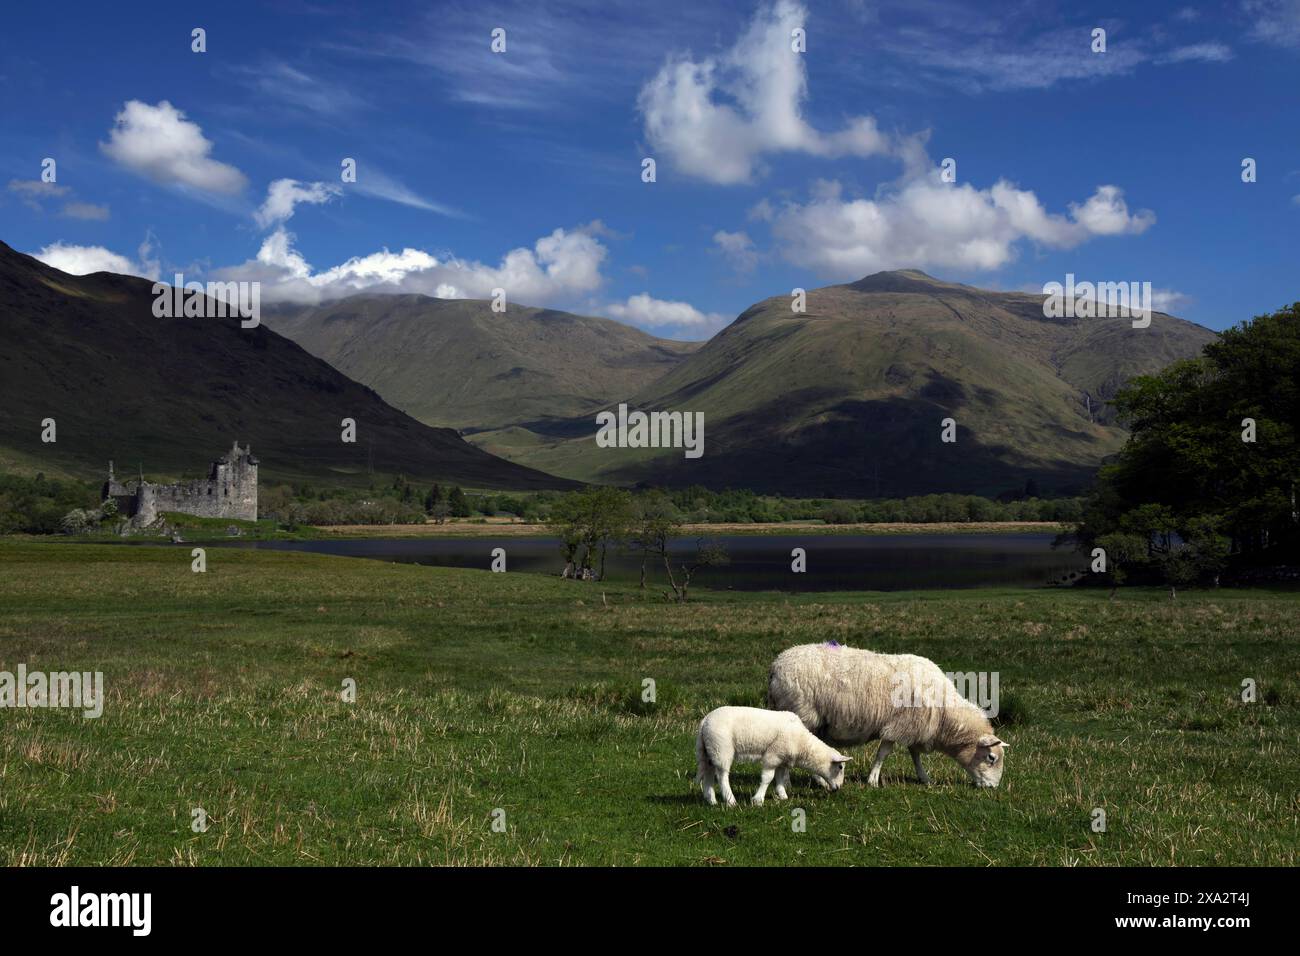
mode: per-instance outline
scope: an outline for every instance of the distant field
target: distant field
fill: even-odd
[[[829,524],[819,521],[791,521],[775,523],[750,523],[734,522],[684,525],[681,534],[686,537],[728,534],[900,534],[1009,533],[1058,532],[1066,528],[1058,522],[1002,522],[868,523]],[[449,521],[442,524],[402,525],[345,525],[323,526],[315,529],[327,535],[378,537],[465,536],[551,536],[545,524],[527,524],[517,520],[492,518],[481,521]]]
[[[0,669],[103,670],[109,699],[98,721],[59,710],[0,710],[0,864],[704,864],[1015,865],[1296,864],[1300,848],[1300,715],[1300,594],[1275,591],[1125,592],[1112,604],[1103,591],[964,591],[787,596],[704,592],[685,608],[645,599],[631,588],[279,552],[210,549],[207,574],[192,574],[188,549],[0,541]],[[979,792],[940,754],[926,759],[935,787],[917,786],[905,754],[887,761],[882,791],[864,787],[866,748],[857,748],[848,787],[828,795],[797,771],[790,803],[709,809],[692,785],[694,729],[701,715],[719,703],[761,703],[768,663],[786,645],[828,639],[882,650],[924,653],[949,670],[998,670],[1010,752],[1002,789]],[[752,792],[758,773],[746,766],[732,780],[742,800]],[[1259,703],[1241,703],[1242,679],[1258,682]],[[658,704],[640,702],[645,678],[657,681]],[[791,808],[806,810],[807,832],[792,832]],[[190,830],[195,807],[208,813],[207,833]],[[357,682],[356,703],[339,700],[346,677]],[[1107,812],[1107,832],[1090,829],[1094,807]],[[491,829],[497,809],[505,811],[506,832]]]

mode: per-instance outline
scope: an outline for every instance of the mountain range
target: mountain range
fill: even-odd
[[[466,442],[455,430],[423,424],[265,325],[244,329],[237,318],[155,318],[152,282],[104,272],[74,277],[0,244],[0,467],[84,477],[101,476],[112,458],[123,475],[141,468],[149,478],[199,475],[235,440],[250,444],[261,460],[262,480],[325,480],[341,484],[366,484],[369,474],[404,474],[412,480],[457,482],[473,488],[568,488],[575,484],[496,457]],[[343,442],[344,418],[355,421],[355,442]]]
[[[353,296],[312,308],[282,306],[265,311],[264,321],[349,376],[379,389],[386,400],[426,423],[474,432],[587,414],[614,396],[640,389],[663,377],[702,344],[659,339],[610,319],[580,316],[561,311],[512,305],[504,312],[494,312],[489,301],[374,294]]]
[[[993,495],[1023,489],[1031,479],[1042,493],[1076,493],[1126,437],[1106,402],[1126,380],[1198,353],[1216,333],[1190,322],[1155,312],[1148,328],[1134,328],[1129,318],[1048,318],[1042,294],[983,290],[906,269],[808,291],[804,312],[795,312],[789,294],[757,302],[705,344],[687,344],[658,339],[608,320],[513,306],[494,314],[486,302],[413,296],[356,296],[319,307],[284,307],[269,314],[273,326],[425,423],[456,426],[483,449],[522,464],[579,481],[748,488],[763,492],[825,496],[892,496],[948,491]],[[633,409],[702,412],[705,424],[705,455],[690,461],[678,449],[598,448],[594,415],[621,402]],[[942,442],[942,421],[955,420],[955,442]]]

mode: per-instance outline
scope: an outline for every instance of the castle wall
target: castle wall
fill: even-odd
[[[240,450],[237,442],[228,456],[212,463],[209,478],[156,486],[147,482],[124,485],[111,479],[105,486],[105,497],[112,497],[118,502],[120,514],[131,517],[136,525],[151,525],[162,512],[175,512],[209,518],[229,518],[255,521],[257,517],[257,494],[258,462],[248,449]]]

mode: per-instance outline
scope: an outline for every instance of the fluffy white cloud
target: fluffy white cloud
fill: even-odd
[[[235,167],[212,159],[209,155],[213,146],[196,123],[186,119],[184,113],[165,100],[154,106],[131,99],[118,114],[108,142],[100,144],[101,150],[114,161],[162,185],[183,185],[207,192],[229,195],[242,191],[247,184],[246,176]]]
[[[807,95],[807,77],[803,54],[792,51],[792,30],[805,26],[807,11],[795,0],[777,0],[776,4],[759,9],[749,27],[729,52],[697,62],[686,56],[671,57],[642,90],[639,99],[647,138],[656,151],[666,154],[681,172],[716,183],[731,184],[752,181],[762,154],[772,152],[799,152],[828,157],[848,155],[865,156],[889,152],[890,143],[871,116],[853,117],[839,132],[822,133],[803,120],[802,105]]]
[[[1100,236],[1118,235],[1143,232],[1156,220],[1151,210],[1143,210],[1130,215],[1121,189],[1111,185],[1104,185],[1097,188],[1093,195],[1082,205],[1070,204],[1071,216],[1082,230],[1083,234],[1076,234],[1078,242],[1095,235]]]
[[[490,298],[494,289],[505,289],[508,302],[531,305],[545,304],[598,289],[602,281],[601,268],[607,250],[595,237],[584,231],[558,229],[537,241],[532,248],[517,248],[507,253],[496,267],[453,257],[442,259],[422,250],[409,248],[396,252],[385,249],[318,271],[294,247],[294,236],[281,226],[265,239],[255,259],[238,266],[217,270],[218,278],[262,281],[264,299],[315,302],[344,296],[368,289],[387,292],[419,293],[441,298]]]
[[[647,294],[643,293],[629,297],[625,303],[614,303],[606,306],[605,311],[612,317],[632,324],[654,328],[670,327],[706,331],[721,327],[726,321],[725,316],[717,313],[703,313],[686,302],[655,299]]]
[[[1175,314],[1191,305],[1194,301],[1193,296],[1171,289],[1157,288],[1152,290],[1152,308],[1156,311],[1168,314]]]
[[[834,279],[850,279],[886,269],[932,267],[965,270],[992,270],[1014,260],[1017,244],[1027,239],[1054,248],[1072,248],[1094,237],[1143,233],[1156,219],[1148,209],[1131,214],[1118,186],[1101,186],[1083,203],[1070,203],[1068,215],[1047,212],[1034,193],[1000,180],[988,189],[942,182],[937,169],[928,164],[912,163],[901,180],[872,199],[843,199],[838,183],[820,182],[807,203],[790,202],[768,210],[772,233],[785,259]]]
[[[137,263],[102,246],[82,246],[55,242],[33,254],[35,258],[49,266],[70,274],[79,276],[99,272],[105,272],[158,279],[159,267],[156,261]],[[147,240],[141,248],[142,258],[150,247]]]
[[[254,217],[260,227],[267,228],[274,224],[286,221],[292,216],[297,203],[321,204],[327,202],[341,194],[341,187],[321,182],[305,184],[291,178],[283,178],[272,182],[268,188],[267,196],[262,206],[254,212]]]

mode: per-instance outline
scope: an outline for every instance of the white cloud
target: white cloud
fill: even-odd
[[[89,203],[75,202],[69,202],[62,208],[62,215],[67,217],[86,220],[105,221],[110,218],[110,212],[108,206]]]
[[[1252,39],[1288,47],[1300,47],[1300,0],[1244,0],[1242,7],[1244,12],[1254,20],[1250,33]]]
[[[1156,311],[1171,314],[1184,309],[1194,302],[1193,296],[1171,289],[1156,288],[1152,290],[1152,308]]]
[[[1062,245],[1076,244],[1094,236],[1105,236],[1142,233],[1154,223],[1155,215],[1148,209],[1130,215],[1121,189],[1112,185],[1098,186],[1092,196],[1082,205],[1070,203],[1071,216],[1081,229],[1068,232]]]
[[[236,80],[255,92],[260,107],[265,108],[266,101],[273,100],[284,104],[298,114],[305,110],[334,121],[342,114],[355,112],[368,108],[369,104],[353,92],[347,84],[337,84],[320,75],[311,75],[282,61],[268,58],[256,66],[231,65],[227,67]]]
[[[600,270],[607,250],[595,237],[583,231],[558,229],[538,240],[532,248],[518,248],[508,252],[497,266],[451,257],[441,259],[425,251],[408,247],[396,252],[386,249],[353,258],[319,272],[294,248],[294,236],[281,226],[265,239],[255,259],[238,266],[217,270],[217,278],[262,281],[266,300],[317,302],[367,290],[424,294],[441,298],[491,298],[494,288],[506,289],[507,304],[540,305],[596,290],[603,280]]]
[[[243,173],[233,166],[215,160],[209,157],[213,144],[205,138],[199,125],[185,118],[185,114],[165,100],[154,106],[131,99],[118,114],[108,142],[100,144],[101,150],[116,162],[160,184],[188,186],[201,191],[227,195],[239,193],[245,188],[247,181]]]
[[[851,118],[839,132],[822,133],[805,122],[801,107],[807,95],[807,77],[803,55],[792,50],[791,31],[806,25],[807,11],[795,0],[778,0],[774,5],[760,8],[750,26],[727,53],[697,62],[688,56],[671,57],[641,91],[639,101],[650,146],[667,155],[681,172],[716,183],[731,184],[751,182],[764,153],[799,152],[820,156],[867,156],[889,152],[890,144],[869,115]]]
[[[321,204],[327,202],[341,194],[342,190],[340,186],[319,182],[304,184],[292,179],[284,178],[272,182],[268,188],[267,197],[263,204],[253,215],[260,228],[267,228],[274,224],[286,221],[293,216],[295,204],[302,202],[313,204]]]
[[[99,246],[83,246],[55,242],[33,254],[35,258],[49,266],[70,274],[79,276],[99,272],[107,272],[153,279],[158,279],[158,266],[157,262],[137,263],[106,248]]]
[[[40,200],[62,197],[70,193],[70,188],[52,183],[39,180],[27,180],[11,179],[7,186],[8,191],[17,194],[23,201],[36,208],[40,208],[38,204]]]
[[[628,297],[625,303],[614,303],[606,306],[605,311],[612,317],[635,325],[653,328],[672,327],[703,331],[711,331],[726,323],[726,317],[717,313],[704,313],[685,302],[656,299],[645,293]]]
[[[103,221],[109,218],[109,208],[105,205],[99,205],[71,200],[72,190],[68,187],[41,180],[27,180],[11,179],[7,186],[8,191],[17,195],[23,203],[35,212],[44,212],[43,201],[67,198],[61,210],[61,215],[72,218]]]
[[[1001,179],[988,189],[941,182],[937,168],[916,161],[897,184],[881,190],[875,199],[843,199],[838,183],[820,182],[807,203],[788,202],[771,211],[771,228],[782,255],[789,261],[835,279],[852,279],[881,270],[932,267],[965,270],[992,270],[1015,259],[1017,243],[1027,240],[1055,248],[1072,248],[1094,237],[1142,233],[1154,223],[1156,216],[1147,209],[1131,214],[1119,187],[1102,185],[1084,203],[1071,203],[1068,215],[1048,213],[1034,193]]]
[[[359,161],[356,183],[350,184],[349,189],[368,196],[394,202],[402,205],[456,218],[464,218],[464,214],[456,209],[421,196],[400,182],[391,178],[368,164]]]
[[[1160,65],[1188,62],[1227,62],[1233,58],[1233,51],[1224,44],[1216,42],[1204,42],[1175,48],[1154,58],[1153,62]]]
[[[713,241],[722,255],[726,258],[737,272],[744,273],[752,272],[757,266],[758,254],[749,235],[743,231],[731,232],[719,230],[713,235]]]

